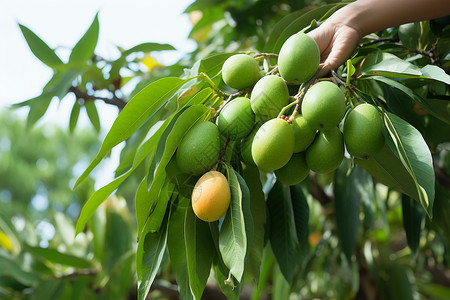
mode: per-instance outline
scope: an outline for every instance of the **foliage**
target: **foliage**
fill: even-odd
[[[137,228],[136,268],[139,300],[149,295],[158,296],[161,291],[150,292],[151,286],[176,284],[182,299],[197,299],[218,287],[229,299],[238,299],[241,292],[251,290],[253,300],[270,296],[275,299],[298,298],[336,298],[343,299],[379,297],[384,299],[447,298],[449,279],[442,270],[449,269],[449,225],[450,121],[449,107],[450,27],[441,20],[416,23],[414,34],[404,34],[402,28],[392,28],[366,36],[346,64],[334,71],[330,80],[335,80],[346,92],[347,110],[363,101],[376,105],[383,115],[386,146],[371,159],[358,159],[347,156],[336,171],[328,174],[310,173],[308,179],[296,186],[286,186],[277,181],[275,176],[244,165],[233,147],[239,147],[239,143],[225,143],[223,147],[227,160],[218,167],[226,176],[231,188],[231,205],[223,220],[207,223],[196,218],[189,203],[190,191],[197,178],[180,174],[174,164],[174,155],[183,136],[198,122],[213,119],[224,103],[249,92],[232,90],[223,83],[221,69],[224,61],[237,50],[252,53],[261,61],[265,72],[274,72],[275,57],[284,41],[295,32],[311,30],[344,4],[322,4],[302,9],[304,1],[267,3],[263,1],[205,1],[197,0],[186,11],[193,15],[202,12],[190,35],[199,42],[198,50],[175,65],[151,71],[149,75],[131,67],[140,62],[130,54],[174,49],[169,45],[147,43],[123,51],[118,59],[110,61],[97,57],[94,52],[98,34],[98,17],[73,49],[69,60],[66,64],[28,28],[20,27],[34,54],[54,70],[54,75],[39,97],[18,104],[30,106],[28,120],[30,125],[42,116],[54,95],[61,100],[69,91],[77,97],[69,126],[74,129],[81,105],[85,106],[92,123],[96,127],[95,101],[104,101],[117,106],[121,112],[104,139],[99,151],[74,186],[79,188],[94,169],[115,146],[126,140],[115,180],[91,194],[83,207],[76,228],[78,236],[85,236],[86,225],[95,233],[105,228],[94,226],[105,200],[129,177],[140,183],[136,185],[135,205]],[[141,80],[130,95],[123,95],[121,88],[126,81],[120,70],[128,69]],[[112,271],[112,263],[121,263],[133,256],[123,248],[120,256],[111,256],[105,268]],[[131,246],[131,235],[122,228],[120,236]],[[291,86],[290,93],[295,96],[304,86]],[[80,266],[81,256],[64,260]],[[125,245],[120,241],[107,239],[113,245]],[[109,92],[109,97],[101,97],[98,91]],[[32,278],[26,284],[36,286]]]
[[[94,180],[90,177],[75,194],[70,187],[79,175],[80,169],[89,164],[88,158],[96,153],[99,146],[97,135],[89,129],[77,129],[72,135],[53,124],[47,124],[25,131],[26,123],[12,114],[1,113],[0,118],[0,138],[2,147],[0,157],[0,179],[1,184],[0,201],[2,207],[0,214],[0,299],[68,299],[96,299],[101,295],[109,299],[111,295],[124,297],[135,291],[134,268],[135,247],[132,237],[135,233],[134,222],[124,199],[110,198],[98,209],[89,224],[89,228],[75,239],[75,221],[85,198],[94,190]]]

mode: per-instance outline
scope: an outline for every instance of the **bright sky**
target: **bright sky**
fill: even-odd
[[[113,45],[128,48],[140,43],[149,42],[170,43],[178,49],[178,53],[170,52],[157,56],[158,60],[167,64],[175,62],[181,55],[194,49],[194,43],[186,38],[192,26],[187,15],[182,15],[183,11],[193,0],[81,0],[77,1],[57,0],[0,0],[0,30],[2,38],[0,45],[0,99],[2,106],[22,101],[37,96],[44,85],[51,77],[51,69],[36,59],[29,49],[18,27],[18,23],[25,25],[43,39],[51,48],[55,48],[63,61],[67,60],[69,53],[66,49],[73,46],[89,27],[97,11],[99,11],[100,33],[96,53],[108,58],[116,58],[118,53]],[[54,104],[52,108],[59,111],[54,117],[64,116],[63,120],[54,119],[66,127],[68,113],[65,106],[57,108]],[[107,113],[103,124],[107,126],[111,121]]]
[[[172,64],[185,53],[192,51],[195,47],[194,42],[186,39],[192,26],[187,15],[182,15],[183,10],[194,0],[80,0],[76,1],[58,0],[0,0],[0,31],[2,39],[0,43],[0,109],[12,104],[38,96],[46,82],[51,78],[52,70],[35,58],[28,47],[18,26],[19,22],[33,31],[51,47],[56,49],[63,61],[67,61],[69,53],[66,48],[72,48],[90,25],[95,15],[99,11],[100,34],[96,53],[106,58],[118,58],[118,53],[113,45],[121,46],[125,49],[144,42],[170,43],[179,51],[175,52],[158,53],[155,57],[164,64]],[[58,101],[53,100],[48,113],[40,122],[55,122],[67,129],[70,112],[73,102],[72,98],[64,100],[60,106]],[[99,103],[98,108],[102,125],[106,130],[110,128],[118,111],[109,105]],[[107,164],[100,172],[112,175],[114,164]],[[88,125],[87,116],[83,120],[80,115],[79,123]],[[26,116],[27,108],[19,111],[20,115]],[[111,179],[110,176],[100,176],[107,181]],[[107,182],[98,182],[100,187]]]

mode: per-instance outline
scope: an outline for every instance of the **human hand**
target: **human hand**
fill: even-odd
[[[340,23],[336,23],[331,20],[328,20],[321,25],[308,33],[316,42],[318,44],[321,55],[321,59],[319,67],[323,69],[319,72],[319,78],[334,70],[344,63],[350,56],[356,47],[361,37],[360,33],[354,28],[345,24]]]

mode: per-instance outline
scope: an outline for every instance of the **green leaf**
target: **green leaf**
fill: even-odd
[[[168,44],[163,44],[151,42],[147,42],[145,43],[139,44],[123,52],[123,55],[127,56],[133,53],[140,52],[164,51],[176,50],[172,45]]]
[[[98,153],[88,167],[78,179],[75,184],[74,188],[78,186],[100,162],[112,148],[132,135],[147,119],[152,117],[159,110],[164,107],[181,86],[190,79],[183,80],[178,78],[168,77],[159,80],[149,85],[138,93],[135,97],[133,97],[118,116],[106,136]]]
[[[450,75],[449,75],[441,68],[435,65],[425,65],[425,66],[421,68],[422,76],[437,81],[445,83],[450,86]]]
[[[132,167],[125,173],[118,177],[108,184],[93,193],[83,207],[77,222],[76,229],[76,234],[80,233],[97,208],[113,191],[117,189],[119,185],[131,175],[148,155],[153,152],[156,147],[158,140],[169,123],[167,119],[164,123],[159,123],[154,132],[138,149],[135,156]],[[145,179],[143,187],[147,195],[146,183]]]
[[[33,300],[37,300],[56,299],[60,298],[66,284],[67,283],[63,280],[50,279],[42,282],[39,285],[33,292],[30,298],[28,299]]]
[[[300,254],[304,257],[306,256],[309,250],[309,243],[308,239],[309,235],[309,206],[306,198],[304,194],[299,186],[290,186],[290,190],[293,212],[294,219],[297,238],[299,243]]]
[[[97,260],[102,262],[106,255],[104,251],[105,247],[106,238],[107,218],[106,212],[104,207],[99,208],[101,209],[97,209],[93,215],[91,220],[89,224],[90,229],[93,235],[92,240],[93,238],[94,254]]]
[[[388,277],[387,281],[388,285],[389,293],[391,299],[395,299],[410,300],[414,299],[413,294],[413,288],[408,276],[407,271],[403,266],[396,262],[391,262],[387,271]]]
[[[62,253],[55,249],[48,248],[34,247],[26,245],[26,250],[35,256],[39,256],[53,263],[58,264],[76,267],[77,268],[87,268],[91,267],[90,261],[84,259],[79,257],[68,254]]]
[[[361,76],[381,76],[397,78],[417,78],[422,76],[420,69],[416,66],[390,53],[380,52],[376,52],[367,56],[361,68]]]
[[[27,121],[27,127],[30,128],[44,115],[48,108],[53,97],[50,93],[44,93],[39,96],[35,98],[31,99],[31,102],[29,102],[30,109],[28,114]]]
[[[234,171],[236,176],[238,180],[239,185],[242,195],[242,209],[244,220],[245,227],[245,231],[247,242],[245,262],[244,269],[248,262],[249,258],[252,254],[249,250],[254,248],[252,248],[254,240],[254,224],[251,207],[251,196],[249,188],[246,182],[242,176],[235,169]],[[256,281],[259,279],[259,269],[255,269],[251,274]],[[263,236],[260,242],[263,248]],[[262,194],[262,185],[260,191]],[[262,255],[262,247],[261,250],[261,257]]]
[[[377,219],[377,213],[375,189],[373,179],[368,172],[366,172],[362,167],[355,166],[352,171],[352,175],[356,179],[353,181],[355,189],[360,196],[360,201],[364,215],[363,221],[365,228],[374,229],[375,223]]]
[[[73,48],[69,58],[69,63],[85,63],[93,57],[95,49],[97,44],[99,32],[99,28],[98,13],[97,13],[93,21],[88,29],[85,33]]]
[[[423,79],[436,81],[445,83],[450,85],[450,75],[446,74],[444,70],[437,66],[433,65],[427,65],[421,68],[411,63],[401,59],[393,54],[385,52],[375,52],[367,56],[361,68],[361,76],[382,76],[394,78],[415,79]]]
[[[335,183],[334,188],[335,202],[334,200],[335,208],[335,214],[338,236],[340,240],[342,249],[348,260],[350,262],[354,252],[359,226],[360,228],[359,209],[359,202],[361,196],[357,188],[359,178],[357,172],[352,172],[348,175],[349,165],[344,162],[337,170],[335,174]]]
[[[110,78],[113,79],[118,78],[120,69],[124,66],[127,56],[133,53],[140,52],[146,52],[146,53],[154,51],[161,51],[176,50],[174,47],[168,44],[162,44],[156,43],[149,42],[145,43],[139,44],[129,49],[125,50],[117,60],[112,63],[110,73]]]
[[[79,117],[81,105],[79,104],[77,100],[75,100],[70,116],[69,123],[69,130],[72,134],[74,131]]]
[[[388,145],[385,145],[379,152],[368,159],[359,159],[355,158],[354,162],[363,168],[376,179],[387,186],[388,186],[408,195],[414,199],[418,200],[419,198],[415,183],[413,179],[398,157],[394,154]]]
[[[231,274],[228,269],[223,262],[224,261],[219,261],[218,255],[216,254],[214,264],[214,269],[217,279],[219,285],[222,292],[226,297],[227,299],[232,300],[239,300],[242,286]]]
[[[408,196],[403,194],[402,197],[402,204],[403,226],[405,231],[408,244],[409,248],[411,249],[412,253],[416,253],[418,249],[420,240],[421,231],[422,223],[424,219],[424,213],[420,206],[420,204],[412,199]]]
[[[227,179],[230,186],[231,194],[231,203],[223,221],[219,236],[219,248],[225,265],[230,269],[230,273],[235,277],[238,282],[241,282],[244,269],[246,253],[247,253],[247,236],[245,230],[245,225],[243,209],[243,194],[237,177],[232,167],[226,164],[227,175]]]
[[[74,81],[80,74],[81,70],[70,70],[66,71],[56,71],[48,82],[45,86],[43,90],[51,94],[61,100],[68,94],[69,89]]]
[[[195,63],[191,69],[185,71],[184,77],[188,78],[192,77],[197,76],[201,73],[204,73],[209,76],[217,86],[221,81],[221,76],[215,76],[221,72],[222,66],[226,59],[233,55],[235,53],[223,53],[219,54],[212,55],[204,59],[199,60]],[[200,79],[197,79],[196,83]]]
[[[356,71],[355,68],[352,63],[351,59],[348,59],[346,64],[347,66],[347,70],[346,85],[349,86],[350,84],[351,78],[355,72]]]
[[[177,201],[173,201],[171,204],[171,213],[168,226],[168,238],[167,245],[169,256],[175,275],[179,293],[182,299],[194,299],[189,283],[189,279],[187,263],[187,253],[185,243],[185,217],[190,203],[190,199],[179,196]]]
[[[100,122],[98,112],[94,101],[88,101],[83,105],[85,106],[88,117],[96,131],[99,132],[100,130]]]
[[[151,232],[148,228],[144,228],[143,238],[139,241],[136,254],[136,269],[138,277],[138,299],[146,299],[147,295],[154,280],[161,266],[166,248],[168,236],[168,222],[169,214],[166,214],[166,218],[161,230],[157,232]]]
[[[449,287],[445,287],[439,284],[436,284],[428,282],[424,282],[416,281],[417,286],[419,291],[423,294],[429,296],[429,299],[441,300],[445,300],[450,299],[450,289]]]
[[[314,9],[306,10],[300,10],[292,13],[288,15],[283,18],[275,25],[270,33],[264,48],[264,52],[279,53],[280,50],[284,42],[292,35],[298,32],[306,27],[311,24],[312,20],[318,20],[329,15],[329,14],[346,5],[347,4],[327,4]]]
[[[191,206],[189,206],[186,211],[184,229],[184,240],[186,251],[186,256],[189,282],[192,293],[193,292],[195,299],[200,299],[201,297],[210,273],[214,252],[214,246],[209,227],[207,223],[197,218],[194,213]]]
[[[38,274],[37,274],[28,270],[26,272],[14,257],[4,253],[5,252],[0,252],[0,266],[2,266],[0,269],[0,276],[6,275],[12,277],[19,282],[27,286],[38,286],[42,281]]]
[[[403,120],[392,113],[386,112],[384,119],[387,132],[385,135],[386,142],[394,153],[400,160],[414,181],[419,199],[417,199],[425,210],[430,218],[432,218],[432,212],[435,190],[435,175],[433,167],[433,163],[430,151],[427,145],[419,131]]]
[[[166,167],[172,157],[185,134],[196,124],[201,121],[207,120],[210,116],[211,112],[205,105],[193,105],[182,112],[178,118],[174,118],[174,122],[172,126],[168,126],[159,142],[156,150],[155,157],[148,176],[151,183],[148,193],[147,199],[136,198],[135,204],[138,227],[138,236],[141,231],[144,224],[148,219],[150,230],[155,231],[159,229],[161,219],[159,214],[167,204],[166,198],[159,199],[161,193],[161,189],[166,179]],[[155,216],[152,212],[156,212]]]
[[[270,191],[267,200],[267,204],[269,212],[270,222],[270,230],[269,237],[272,249],[282,273],[286,280],[290,283],[292,282],[294,272],[297,266],[298,254],[298,243],[293,222],[292,201],[289,186],[284,186],[279,182],[277,181]]]
[[[31,30],[25,26],[21,24],[19,24],[20,29],[32,52],[37,58],[45,64],[52,68],[53,68],[64,63],[61,60],[51,48]]]
[[[450,124],[450,120],[447,112],[435,107],[421,97],[408,87],[397,81],[389,78],[379,76],[376,76],[363,80],[371,83],[372,88],[376,91],[376,95],[384,100],[387,104],[390,110],[398,115],[407,114],[406,108],[408,103],[407,100],[410,99],[417,103],[426,110],[441,120]]]
[[[258,283],[260,275],[260,269],[263,255],[266,217],[266,206],[264,192],[263,194],[259,170],[255,167],[248,167],[243,170],[243,175],[250,192],[250,207],[253,223],[253,232],[254,232],[252,241],[248,246],[245,269],[252,277]]]

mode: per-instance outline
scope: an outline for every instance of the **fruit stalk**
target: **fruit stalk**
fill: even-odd
[[[200,78],[204,80],[209,84],[216,94],[225,99],[229,97],[231,95],[229,94],[224,92],[218,88],[207,74],[203,72],[202,72],[197,76]]]

